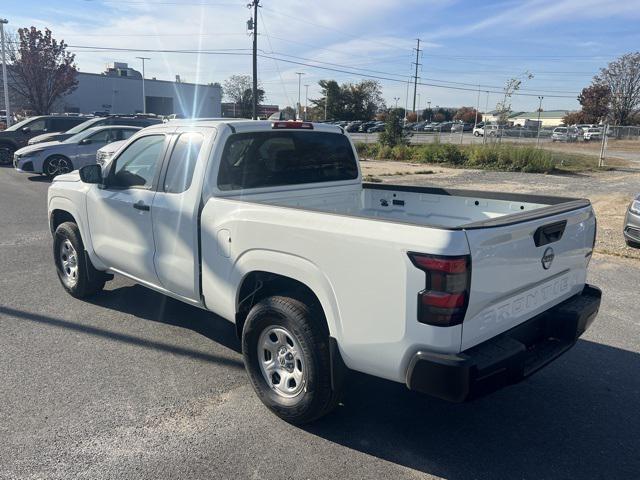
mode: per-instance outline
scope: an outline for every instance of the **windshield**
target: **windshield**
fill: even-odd
[[[83,139],[91,135],[96,131],[95,129],[91,128],[92,129],[87,129],[68,138],[61,143],[77,143]],[[68,133],[71,131],[67,132]]]
[[[556,128],[555,132],[556,131],[558,133],[563,133],[567,132],[567,129],[563,127],[559,128]]]
[[[25,126],[32,121],[40,117],[30,117],[15,124],[5,130],[6,131],[15,131]]]
[[[100,118],[96,118],[84,122],[79,124],[72,128],[66,131],[65,133],[70,134],[76,134],[83,131],[97,123],[101,120]]]

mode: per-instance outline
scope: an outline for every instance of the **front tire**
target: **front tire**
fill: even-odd
[[[640,248],[640,243],[627,239],[625,239],[625,242],[628,247],[635,248],[637,249]]]
[[[85,254],[84,246],[77,225],[72,222],[64,222],[57,227],[54,235],[53,250],[54,260],[59,280],[66,291],[76,298],[82,298],[90,296],[102,290],[107,279],[105,274],[95,269]]]
[[[339,385],[333,390],[331,379],[331,362],[329,350],[329,336],[320,313],[296,299],[274,295],[262,300],[251,309],[244,325],[242,339],[244,363],[254,390],[260,399],[271,411],[284,420],[293,424],[305,424],[317,419],[331,411],[337,403],[340,391]]]
[[[10,165],[12,163],[14,154],[16,149],[12,146],[8,144],[0,144],[0,166]]]
[[[45,175],[49,178],[53,178],[58,175],[69,173],[73,170],[73,165],[70,159],[64,156],[60,155],[53,155],[46,159],[43,165],[43,171]]]

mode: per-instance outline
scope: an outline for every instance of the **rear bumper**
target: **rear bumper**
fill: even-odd
[[[473,399],[524,379],[549,363],[572,347],[580,336],[587,330],[597,315],[601,299],[601,291],[596,287],[586,284],[583,291],[560,304],[500,335],[456,355],[441,354],[419,351],[413,357],[407,370],[406,381],[408,388],[449,401],[460,402]]]

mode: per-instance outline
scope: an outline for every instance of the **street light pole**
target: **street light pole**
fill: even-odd
[[[428,101],[427,104],[428,104],[429,116],[429,123],[431,123],[432,119],[431,102],[432,101]]]
[[[142,86],[143,108],[143,113],[145,114],[147,113],[146,104],[145,81],[145,60],[150,60],[150,57],[135,57],[142,60]]]
[[[301,76],[305,74],[304,72],[296,72],[296,75],[298,75],[298,106],[297,111],[296,120],[299,120],[300,116],[301,104]]]
[[[305,84],[305,100],[304,117],[304,121],[307,121],[308,109],[308,92],[309,84]]]
[[[3,77],[4,95],[6,115],[6,123],[7,129],[11,124],[11,116],[9,100],[8,85],[7,73],[6,64],[5,43],[4,30],[4,25],[8,23],[8,20],[4,19],[0,19],[0,36],[2,55],[2,71]]]
[[[541,124],[540,119],[542,108],[542,101],[544,97],[542,96],[538,96],[539,102],[538,114],[537,123],[537,133],[536,146],[538,146],[539,145],[540,131]]]
[[[327,111],[328,101],[329,91],[327,87],[326,91],[324,109],[324,117],[325,123],[327,120]]]
[[[395,104],[395,108],[397,111],[398,106],[398,102],[400,98],[401,97],[394,97]]]

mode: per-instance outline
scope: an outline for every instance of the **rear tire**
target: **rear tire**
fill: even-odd
[[[72,222],[64,222],[58,226],[54,234],[53,253],[58,277],[64,289],[71,295],[77,298],[82,298],[90,296],[102,290],[107,279],[107,275],[103,272],[96,270],[86,255],[83,243],[77,225]]]
[[[273,296],[262,300],[250,310],[243,328],[242,339],[244,363],[254,390],[260,399],[271,411],[284,420],[293,424],[305,424],[317,419],[330,412],[337,404],[341,388],[337,384],[335,391],[332,387],[329,336],[320,313],[300,301],[289,297]]]
[[[43,171],[45,175],[49,178],[54,178],[55,176],[71,172],[73,169],[73,165],[70,159],[62,155],[53,155],[46,159],[43,165]]]

